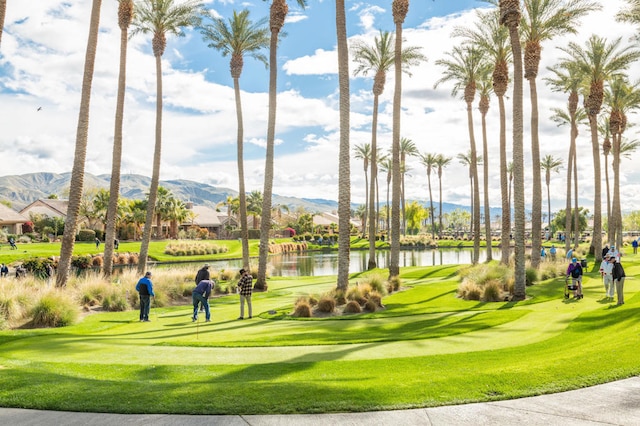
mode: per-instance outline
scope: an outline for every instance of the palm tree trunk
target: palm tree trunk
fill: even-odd
[[[500,173],[501,195],[502,208],[501,227],[501,263],[505,265],[509,265],[510,249],[511,219],[510,196],[510,187],[508,177],[506,143],[506,112],[504,100],[504,96],[498,96],[499,105],[500,125]]]
[[[573,229],[574,247],[577,248],[579,244],[580,237],[579,220],[579,211],[578,188],[577,161],[577,147],[574,142],[573,158],[574,188],[575,197],[574,200],[573,224],[574,222]]]
[[[376,226],[378,217],[374,213],[376,208],[375,203],[375,195],[377,195],[377,126],[378,118],[379,96],[374,94],[373,108],[372,127],[371,160],[371,187],[369,193],[369,210],[371,213],[372,217],[369,222],[369,251],[368,270],[374,269],[377,265],[375,248],[376,240]]]
[[[350,245],[350,166],[349,143],[350,121],[349,57],[347,39],[345,5],[343,0],[336,0],[336,20],[338,63],[339,87],[340,122],[339,174],[339,195],[338,216],[339,226],[338,267],[337,288],[346,291],[348,287],[349,271]]]
[[[571,206],[571,196],[572,198],[571,189],[571,180],[573,169],[574,147],[575,143],[573,135],[573,127],[574,123],[572,118],[571,130],[570,147],[568,156],[567,179],[566,187],[567,195],[566,193],[565,216],[565,250],[567,253],[570,247],[571,225],[571,213],[572,215]],[[577,193],[576,196],[577,199]]]
[[[429,214],[431,221],[431,229],[432,239],[435,239],[435,228],[434,215],[433,200],[432,193],[431,180],[430,178],[431,174],[430,172],[427,176],[428,180],[429,200],[430,206],[430,210]]]
[[[239,214],[240,218],[242,254],[243,268],[249,270],[249,255],[248,232],[246,193],[244,175],[243,144],[243,121],[241,101],[241,96],[238,78],[233,78],[236,107],[237,125],[237,161],[239,184]]]
[[[591,132],[592,146],[594,165],[594,215],[593,232],[592,245],[596,264],[599,264],[602,260],[602,237],[601,233],[602,229],[601,200],[601,173],[598,138],[597,119],[597,114],[589,115],[589,117]]]
[[[480,246],[480,202],[479,183],[477,165],[477,152],[473,127],[473,112],[472,102],[467,102],[467,116],[471,153],[471,168],[473,192],[472,197],[473,234],[474,243],[473,264],[477,264],[479,260]]]
[[[440,173],[439,176],[439,226],[439,239],[443,238],[442,237],[443,228],[442,215],[442,181]]]
[[[487,129],[486,122],[486,113],[482,113],[482,125],[483,147],[483,158],[485,159],[483,163],[483,174],[484,198],[485,233],[487,254],[486,261],[492,261],[492,245],[491,224],[489,200],[488,165],[489,161],[488,152]]]
[[[3,30],[5,20],[6,10],[6,0],[0,0],[0,43],[2,42],[1,41]]]
[[[511,24],[509,31],[513,55],[514,67],[513,112],[513,158],[514,176],[513,189],[515,233],[515,273],[514,300],[524,300],[526,296],[525,253],[525,210],[524,187],[524,166],[523,143],[523,75],[522,52],[517,26]]]
[[[274,153],[276,114],[277,100],[277,48],[280,28],[272,26],[271,30],[269,66],[270,70],[269,91],[269,105],[268,122],[264,185],[261,230],[260,234],[258,276],[256,280],[255,289],[267,290],[266,273],[269,235],[271,220],[271,205],[274,170]]]
[[[613,225],[615,225],[615,221],[612,221],[612,209],[610,197],[610,189],[608,167],[608,155],[605,154],[604,157],[605,181],[606,188],[607,204],[608,231],[608,242],[615,242],[615,230]],[[615,134],[613,137],[614,144],[615,146]],[[615,163],[615,155],[613,155],[613,159],[614,163]],[[615,175],[615,164],[614,165],[614,177]],[[615,204],[615,198],[614,201]]]
[[[537,88],[535,76],[529,79],[531,107],[531,150],[533,178],[532,193],[532,235],[531,264],[533,268],[538,268],[540,264],[541,244],[541,233],[542,195],[539,140],[538,127],[539,116],[538,109]]]
[[[152,177],[150,186],[146,217],[137,269],[138,274],[143,274],[147,266],[147,260],[155,207],[157,199],[159,182],[162,144],[162,111],[163,107],[162,74],[161,56],[155,55],[156,65],[156,75],[157,87],[156,110],[155,145],[154,151]],[[160,226],[157,231],[159,236],[161,231]]]
[[[614,222],[613,231],[614,229],[613,237],[610,242],[614,242],[617,248],[622,248],[622,237],[620,193],[620,160],[621,134],[620,132],[614,138],[613,161],[614,180],[613,191],[613,198],[611,218]]]
[[[110,186],[110,196],[107,214],[107,220],[105,236],[105,246],[103,272],[106,277],[111,277],[113,266],[114,243],[116,236],[116,218],[118,205],[120,184],[123,132],[124,103],[125,97],[128,31],[124,27],[121,31],[119,73],[115,120],[114,141],[112,160],[112,168]]]
[[[361,236],[363,239],[366,238],[367,225],[369,206],[369,181],[367,167],[364,171],[365,177],[365,198],[364,211],[362,225],[362,232]],[[373,180],[371,182],[373,185]]]
[[[87,46],[85,58],[81,99],[77,129],[73,169],[72,167],[71,183],[67,213],[56,277],[56,287],[65,287],[68,280],[75,240],[79,212],[83,189],[86,154],[88,135],[90,104],[91,90],[97,46],[100,16],[101,0],[93,0]]]

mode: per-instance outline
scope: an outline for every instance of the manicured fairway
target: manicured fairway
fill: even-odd
[[[463,301],[455,297],[457,265],[402,269],[404,290],[384,298],[385,310],[376,313],[317,319],[291,319],[286,317],[298,295],[319,294],[334,287],[336,277],[281,278],[270,280],[268,293],[254,295],[254,319],[238,321],[238,296],[226,296],[212,300],[212,323],[191,323],[189,306],[153,309],[150,324],[137,322],[137,311],[91,314],[76,326],[61,329],[0,331],[0,406],[62,410],[137,413],[182,413],[201,414],[297,413],[394,409],[512,398],[576,388],[640,374],[639,349],[640,288],[635,256],[625,259],[627,303],[619,308],[603,300],[604,291],[596,273],[585,277],[585,299],[578,301],[562,299],[563,280],[555,279],[527,288],[528,301],[517,303],[484,303]],[[355,284],[360,274],[354,274],[351,281]]]

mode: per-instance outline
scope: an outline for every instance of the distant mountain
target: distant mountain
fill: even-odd
[[[39,199],[48,198],[52,193],[63,199],[68,197],[71,173],[58,174],[42,172],[20,175],[0,176],[0,200],[6,200],[10,201],[14,210],[18,210]],[[238,192],[232,189],[216,187],[206,184],[188,180],[169,180],[160,181],[160,185],[171,191],[176,197],[184,202],[191,202],[197,205],[206,205],[214,208],[229,197],[237,197]],[[286,205],[292,210],[298,207],[302,207],[311,212],[335,212],[338,208],[338,201],[316,198],[306,198],[286,197],[273,194],[273,205]],[[150,178],[141,175],[127,174],[121,176],[120,191],[123,197],[129,199],[144,199],[150,187]],[[110,174],[97,175],[85,174],[84,185],[85,189],[110,189]],[[449,213],[456,209],[461,209],[470,211],[470,207],[461,205],[443,202],[443,213]],[[501,208],[490,208],[492,219],[501,214]],[[428,201],[424,199],[415,199],[424,206],[428,206]],[[352,203],[352,209],[356,209],[358,205]],[[434,207],[438,209],[438,204],[434,201]]]

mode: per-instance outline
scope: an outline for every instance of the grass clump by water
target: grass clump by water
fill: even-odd
[[[459,270],[460,282],[457,292],[459,298],[467,300],[489,301],[487,302],[508,300],[511,297],[513,290],[514,277],[512,269],[504,265],[495,263],[488,264],[479,264]]]

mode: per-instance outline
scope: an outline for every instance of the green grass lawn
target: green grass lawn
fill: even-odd
[[[254,294],[254,319],[238,321],[238,295],[218,297],[212,301],[212,323],[192,323],[190,306],[153,308],[150,323],[139,323],[137,311],[90,314],[75,326],[56,329],[29,329],[0,331],[0,406],[58,410],[136,413],[233,414],[335,412],[399,409],[514,398],[583,387],[640,374],[637,352],[640,342],[637,322],[640,312],[640,256],[629,255],[623,258],[628,278],[625,285],[626,304],[620,307],[603,301],[604,290],[598,275],[591,273],[584,280],[585,298],[579,301],[563,299],[563,279],[553,279],[527,288],[528,300],[521,302],[482,303],[455,298],[457,266],[414,267],[401,269],[404,290],[384,298],[385,310],[372,313],[327,318],[293,319],[288,316],[298,295],[319,294],[335,287],[335,277],[271,278],[268,292]],[[362,274],[353,274],[351,280],[354,284]]]

